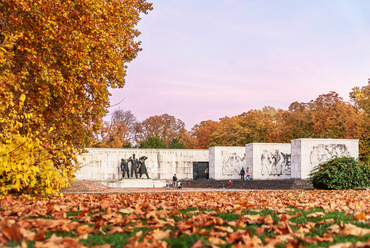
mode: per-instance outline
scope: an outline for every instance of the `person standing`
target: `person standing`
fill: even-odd
[[[249,167],[247,167],[246,172],[246,180],[250,180],[250,172]]]
[[[243,166],[240,173],[241,177],[241,180],[244,180],[245,171]]]
[[[176,174],[174,174],[173,179],[173,188],[176,189],[177,187],[177,179]]]
[[[210,179],[209,178],[209,172],[208,168],[206,168],[205,173],[206,180]]]

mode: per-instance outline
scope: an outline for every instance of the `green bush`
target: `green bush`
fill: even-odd
[[[353,189],[361,187],[368,187],[370,184],[370,166],[361,163],[360,161],[356,160],[352,157],[334,157],[327,162],[314,167],[309,176],[309,179],[313,185],[314,188],[319,189],[333,189],[337,190],[348,189]]]

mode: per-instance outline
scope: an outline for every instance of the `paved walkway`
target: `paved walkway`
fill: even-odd
[[[74,184],[67,188],[61,190],[62,193],[128,193],[151,192],[200,192],[209,192],[216,191],[220,192],[225,191],[258,190],[275,190],[280,189],[287,190],[282,187],[285,181],[275,181],[273,184],[270,180],[268,188],[256,188],[252,187],[248,188],[227,188],[221,187],[217,184],[223,185],[222,181],[215,183],[213,183],[215,187],[213,188],[205,186],[203,187],[204,182],[195,182],[195,185],[188,184],[184,181],[184,188],[180,189],[176,189],[161,187],[163,188],[117,188],[109,187],[100,183],[82,180],[76,180]],[[245,183],[245,181],[234,181],[234,186]],[[306,185],[302,187],[295,188],[298,189],[305,189]],[[261,182],[255,181],[255,184],[257,184]],[[188,187],[185,185],[189,185]]]
[[[152,193],[159,192],[157,193],[164,192],[197,192],[218,191],[240,191],[240,189],[223,189],[201,188],[182,188],[184,189],[162,188],[115,188],[109,187],[100,183],[87,181],[83,180],[76,180],[74,184],[67,188],[64,188],[60,191],[63,193],[135,193],[154,192]]]

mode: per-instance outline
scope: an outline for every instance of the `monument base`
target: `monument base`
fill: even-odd
[[[139,179],[133,178],[135,179],[124,179],[116,181],[108,181],[100,182],[103,184],[109,187],[118,188],[161,188],[166,187],[166,181],[161,180],[143,179]]]

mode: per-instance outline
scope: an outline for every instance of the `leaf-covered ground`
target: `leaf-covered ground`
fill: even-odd
[[[62,197],[28,200],[23,197],[16,198],[10,196],[0,201],[0,246],[39,247],[192,247],[352,247],[370,247],[370,191],[238,191],[228,192],[170,192],[106,194],[67,194]]]

